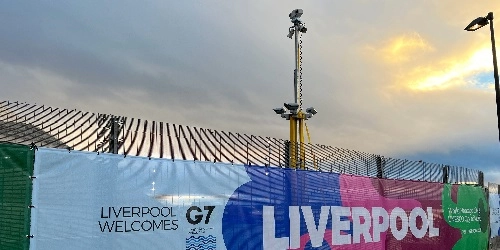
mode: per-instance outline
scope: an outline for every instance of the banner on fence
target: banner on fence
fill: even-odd
[[[0,142],[0,249],[19,250],[29,249],[29,240],[27,240],[26,235],[30,235],[30,209],[32,189],[32,185],[30,177],[33,173],[33,167],[34,151],[28,146]]]
[[[499,185],[494,183],[489,183],[488,187],[489,195],[490,218],[491,235],[489,237],[494,238],[500,236],[500,202]]]
[[[488,234],[488,203],[483,189],[471,186],[395,180],[386,180],[330,173],[203,162],[163,160],[52,149],[40,149],[36,153],[33,201],[36,208],[32,213],[32,249],[229,249],[406,249],[418,247],[431,249],[486,249]]]

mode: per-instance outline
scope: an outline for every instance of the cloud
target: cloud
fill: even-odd
[[[431,52],[435,49],[417,33],[413,32],[414,33],[399,35],[389,39],[385,42],[381,48],[377,48],[369,47],[367,49],[372,51],[382,60],[387,63],[402,63],[407,62],[420,54],[421,57],[423,53],[427,52]]]
[[[416,154],[456,152],[457,148],[492,147],[498,144],[497,139],[494,92],[487,84],[493,81],[486,76],[491,72],[491,58],[489,52],[489,33],[485,30],[468,33],[462,30],[466,24],[478,15],[500,9],[494,4],[480,5],[463,1],[424,1],[408,3],[392,0],[382,2],[357,0],[340,3],[328,1],[286,1],[271,2],[260,0],[250,2],[202,1],[188,0],[174,3],[158,1],[135,2],[131,1],[35,2],[11,1],[2,6],[0,18],[0,75],[0,98],[133,117],[236,132],[283,138],[288,138],[288,122],[274,115],[271,109],[293,100],[294,41],[285,37],[291,24],[287,14],[294,8],[304,8],[303,20],[309,31],[303,35],[303,98],[305,107],[314,106],[320,113],[308,122],[312,142],[360,150],[394,157]],[[494,159],[494,155],[489,151],[482,157]]]
[[[429,152],[421,154],[405,154],[404,157],[411,160],[417,160],[426,159],[427,162],[431,162],[444,164],[478,169],[484,172],[485,183],[488,182],[500,183],[500,173],[498,170],[498,162],[500,161],[500,157],[496,153],[500,148],[500,146],[492,147],[479,144],[474,146],[461,146],[447,152]]]
[[[428,91],[433,90],[442,90],[451,87],[473,87],[479,83],[470,80],[470,78],[475,75],[486,72],[491,72],[492,65],[491,62],[491,50],[487,48],[474,51],[468,58],[452,59],[444,59],[448,61],[425,67],[418,67],[410,72],[410,78],[417,79],[409,83],[409,88],[416,90]]]

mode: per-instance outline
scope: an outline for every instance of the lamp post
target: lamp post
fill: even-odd
[[[302,109],[302,96],[301,89],[302,91],[301,72],[301,56],[300,33],[306,33],[307,29],[300,18],[303,13],[303,9],[295,9],[288,15],[294,25],[290,27],[287,37],[291,39],[295,36],[295,58],[294,81],[294,102],[288,103],[284,103],[284,107],[277,108],[273,109],[275,113],[290,121],[290,139],[288,149],[288,166],[292,168],[298,168],[305,169],[305,156],[304,133],[304,122],[318,112],[313,107],[307,108],[305,112]],[[297,160],[299,161],[300,165],[297,165]]]
[[[479,17],[472,21],[465,29],[467,31],[474,31],[486,25],[490,24],[491,42],[492,46],[493,62],[494,71],[495,87],[496,98],[497,110],[497,117],[498,121],[497,121],[499,133],[499,142],[500,140],[500,94],[499,79],[497,62],[496,51],[494,32],[493,19],[493,12],[489,12],[486,17]]]

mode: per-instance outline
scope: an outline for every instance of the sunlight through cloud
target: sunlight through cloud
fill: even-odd
[[[388,43],[382,48],[381,52],[385,61],[391,63],[398,63],[410,60],[412,55],[417,52],[428,51],[434,50],[427,41],[425,41],[418,33],[414,32],[412,33],[403,35],[390,39]]]
[[[437,70],[433,67],[426,70],[419,69],[415,71],[420,71],[420,75],[426,75],[419,79],[410,83],[409,86],[411,89],[424,91],[444,89],[454,86],[482,85],[483,84],[473,79],[475,75],[491,71],[492,65],[491,52],[487,47],[474,52],[467,60],[462,61],[458,61],[452,64],[453,66],[444,70]]]

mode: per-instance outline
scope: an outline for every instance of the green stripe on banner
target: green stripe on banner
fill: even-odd
[[[29,238],[25,237],[30,234],[30,209],[32,190],[32,182],[29,176],[33,175],[34,157],[34,152],[28,146],[4,143],[0,143],[0,250],[29,249]]]
[[[457,185],[445,184],[443,191],[442,202],[443,216],[449,225],[460,230],[461,234],[460,240],[454,245],[453,250],[488,249],[489,227],[489,221],[488,219],[489,209],[487,196],[485,190],[481,187],[462,185]]]

